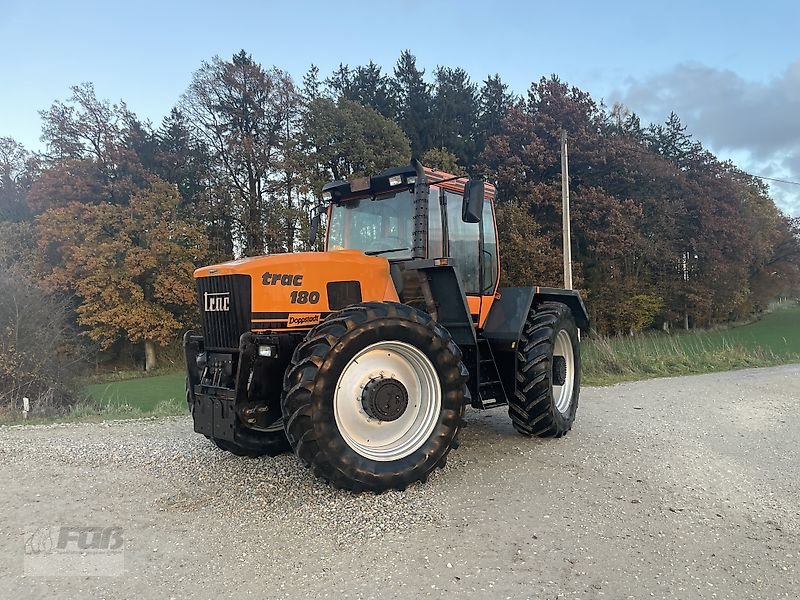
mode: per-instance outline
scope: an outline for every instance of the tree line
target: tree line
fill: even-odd
[[[200,265],[236,257],[319,248],[308,240],[310,215],[324,182],[371,173],[419,157],[424,163],[450,172],[475,174],[495,183],[504,285],[561,285],[560,138],[562,128],[569,135],[575,283],[583,292],[596,329],[603,333],[630,333],[651,327],[704,326],[745,318],[775,298],[800,289],[800,223],[779,211],[761,180],[720,159],[694,140],[674,113],[662,123],[645,125],[625,106],[608,107],[553,75],[533,82],[525,96],[516,96],[497,74],[477,82],[461,67],[439,67],[426,74],[410,51],[403,52],[390,73],[373,64],[340,67],[325,77],[313,65],[299,82],[278,67],[265,67],[244,50],[227,59],[216,57],[200,65],[186,91],[159,125],[141,120],[126,103],[102,100],[89,82],[73,87],[69,98],[41,111],[43,152],[30,152],[10,138],[0,138],[0,265],[48,293],[69,299],[76,328],[104,350],[135,343],[145,347],[148,367],[156,365],[156,346],[167,343],[198,321],[191,271]],[[6,340],[3,352],[22,351]]]

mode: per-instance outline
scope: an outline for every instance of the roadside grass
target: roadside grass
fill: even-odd
[[[770,366],[800,361],[800,306],[794,305],[765,314],[758,320],[748,324],[721,330],[667,334],[653,333],[634,337],[600,338],[586,340],[582,347],[583,370],[582,383],[589,385],[606,385],[624,381],[669,376],[676,376],[753,367]]]
[[[182,372],[174,373],[165,375],[149,376],[136,379],[118,379],[105,383],[94,383],[83,388],[84,398],[63,415],[31,418],[24,421],[19,414],[0,413],[0,424],[35,424],[68,422],[87,422],[181,415],[188,413],[185,398],[185,376]]]
[[[103,383],[93,383],[85,388],[88,399],[77,407],[82,409],[85,405],[86,410],[99,409],[106,411],[138,411],[149,414],[155,412],[164,402],[168,406],[177,406],[181,408],[182,412],[186,412],[185,393],[185,374],[181,372],[174,372],[169,374],[143,377],[136,379],[124,379]],[[160,410],[165,410],[162,405]]]
[[[793,305],[766,314],[756,322],[721,330],[667,334],[653,333],[632,337],[586,339],[582,344],[582,385],[606,385],[626,381],[669,376],[675,376],[800,362],[800,305]],[[85,398],[63,416],[33,418],[23,421],[20,414],[0,413],[0,424],[75,422],[114,420],[187,414],[185,399],[185,376],[182,371],[141,377],[141,372],[112,372],[102,384],[92,377],[84,389]]]

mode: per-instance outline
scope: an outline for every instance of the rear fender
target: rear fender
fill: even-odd
[[[515,344],[519,339],[531,308],[544,302],[558,302],[564,304],[569,308],[578,327],[584,332],[588,331],[590,324],[586,308],[578,291],[554,288],[529,287],[498,288],[498,295],[489,312],[483,332],[485,337],[490,340],[499,343],[506,342]]]
[[[502,381],[508,393],[512,393],[516,388],[516,348],[531,309],[544,302],[558,302],[567,306],[581,331],[588,332],[590,325],[588,314],[578,291],[565,289],[534,287],[510,287],[497,290],[499,295],[492,304],[483,331],[483,335],[491,345]]]

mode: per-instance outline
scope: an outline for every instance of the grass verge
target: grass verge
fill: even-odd
[[[582,345],[583,370],[581,382],[585,385],[606,385],[626,381],[668,376],[675,376],[800,362],[800,304],[776,310],[749,324],[718,331],[680,333],[669,335],[656,333],[624,338],[602,338],[585,340]],[[85,388],[86,398],[64,416],[23,420],[20,416],[0,413],[0,424],[94,421],[179,415],[187,413],[183,371],[154,376],[126,378],[127,374],[115,374],[106,383],[92,383]]]
[[[722,330],[671,334],[646,334],[633,337],[587,339],[582,346],[583,372],[582,384],[590,385],[605,385],[626,381],[668,376],[675,376],[800,362],[800,306],[778,309],[749,324]]]
[[[185,397],[185,375],[181,372],[163,375],[142,377],[135,379],[125,379],[88,385],[84,390],[85,397],[65,414],[51,417],[40,417],[23,420],[19,414],[0,413],[0,424],[14,424],[27,423],[31,424],[65,422],[84,422],[181,415],[187,413]]]

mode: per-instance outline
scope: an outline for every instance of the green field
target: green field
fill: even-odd
[[[653,333],[634,337],[604,338],[587,341],[583,346],[584,382],[590,385],[599,385],[628,380],[699,373],[800,362],[800,306],[794,305],[765,314],[761,319],[745,325],[713,331],[678,333],[670,335]]]
[[[93,384],[84,388],[89,399],[75,409],[88,415],[97,412],[119,417],[134,416],[179,414],[186,412],[185,391],[185,374],[181,372],[169,374]]]
[[[586,340],[583,345],[583,382],[587,385],[600,385],[628,380],[800,362],[800,305],[777,310],[750,324],[717,331],[672,334],[647,334],[631,338],[606,338]],[[90,418],[94,417],[117,418],[185,413],[184,373],[179,373],[93,384],[85,387],[89,399],[74,409],[73,418]]]

